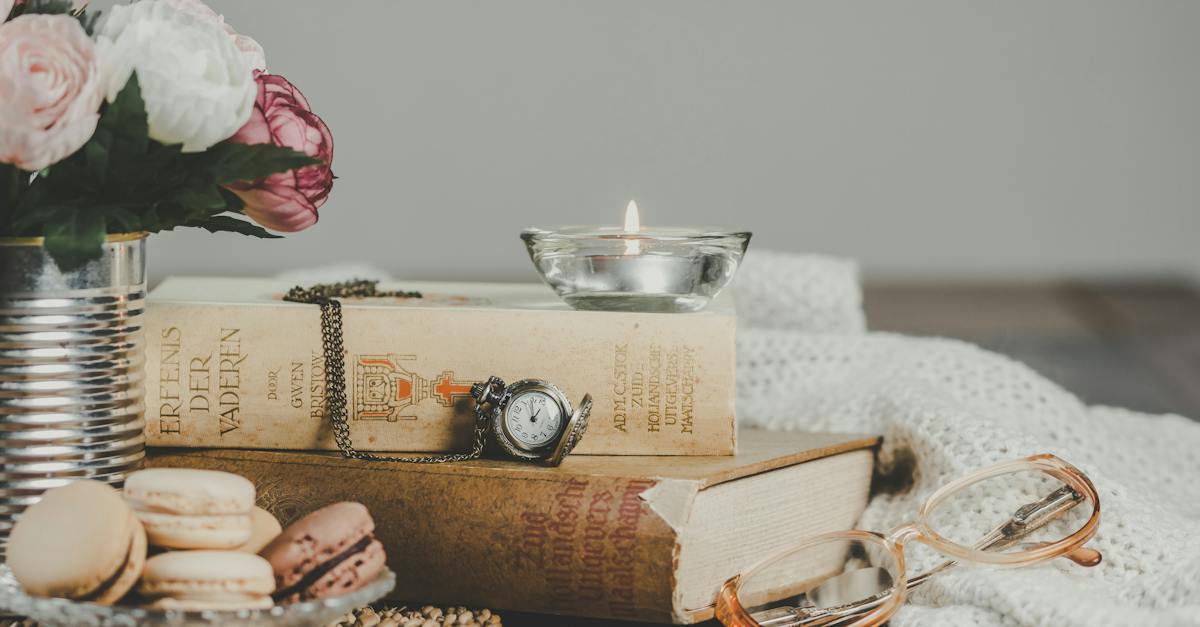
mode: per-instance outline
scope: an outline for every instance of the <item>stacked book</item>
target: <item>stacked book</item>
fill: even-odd
[[[398,581],[395,595],[403,599],[604,618],[689,623],[711,618],[715,594],[725,580],[806,535],[851,527],[867,502],[876,437],[737,431],[735,416],[735,317],[731,295],[723,296],[703,312],[680,315],[571,311],[541,285],[406,283],[424,297],[344,300],[343,310],[351,433],[359,449],[392,452],[442,452],[469,449],[472,432],[470,385],[493,374],[509,380],[535,377],[552,381],[573,399],[589,392],[595,400],[589,430],[574,454],[558,469],[492,459],[422,466],[343,459],[337,452],[326,413],[326,376],[318,307],[281,300],[290,285],[267,280],[170,278],[151,293],[147,313],[147,435],[150,465],[230,470],[256,480],[262,504],[284,522],[328,503],[353,499],[371,507]]]

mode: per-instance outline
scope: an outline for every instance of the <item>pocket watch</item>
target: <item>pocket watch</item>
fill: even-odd
[[[538,379],[524,379],[507,386],[499,377],[491,377],[487,382],[474,384],[471,393],[476,402],[475,411],[480,421],[490,423],[490,437],[507,455],[519,459],[540,462],[557,467],[578,443],[586,430],[592,405],[591,395],[585,395],[574,411],[567,397],[554,384]]]

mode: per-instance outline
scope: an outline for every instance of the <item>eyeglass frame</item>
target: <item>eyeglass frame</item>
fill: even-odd
[[[715,612],[717,618],[728,627],[763,627],[742,605],[736,593],[740,583],[760,570],[801,550],[830,541],[856,541],[885,548],[893,557],[896,572],[895,583],[882,600],[876,597],[837,607],[836,615],[831,614],[828,621],[801,624],[827,624],[835,622],[856,627],[875,627],[887,621],[907,599],[907,591],[960,560],[1006,568],[1030,566],[1059,557],[1068,557],[1082,565],[1093,566],[1101,560],[1099,552],[1085,548],[1095,556],[1073,558],[1096,534],[1100,522],[1101,506],[1098,493],[1092,481],[1081,470],[1052,454],[1039,454],[990,466],[962,477],[936,490],[918,509],[916,519],[898,526],[886,535],[873,531],[853,530],[830,532],[809,537],[790,547],[762,560],[726,581],[718,594]],[[1042,514],[1037,523],[1019,535],[1003,535],[1004,540],[1018,540],[1084,500],[1090,499],[1093,505],[1091,516],[1079,529],[1058,541],[1039,544],[1030,549],[1011,553],[983,550],[956,543],[936,532],[928,522],[929,514],[950,496],[975,483],[1026,470],[1040,471],[1061,481],[1080,497],[1064,508],[1049,500],[1064,489],[1059,489],[1037,502],[1021,507],[1008,522],[1001,525],[974,546],[994,548],[1000,543],[983,541],[1011,524],[1024,525],[1023,520],[1040,515],[1039,507],[1061,507],[1048,515]],[[916,541],[955,559],[908,579],[903,546],[910,541]]]

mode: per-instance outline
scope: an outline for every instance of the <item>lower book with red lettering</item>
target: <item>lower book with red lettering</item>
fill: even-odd
[[[682,457],[628,456],[571,456],[557,469],[499,459],[423,466],[344,459],[336,454],[228,449],[161,449],[148,452],[148,465],[219,469],[245,475],[258,485],[260,503],[286,523],[323,505],[342,500],[360,501],[370,507],[398,582],[394,594],[398,601],[475,606],[543,613],[658,622],[691,623],[712,618],[714,598],[724,580],[808,535],[851,528],[866,507],[877,438],[869,436],[741,431],[738,455]],[[807,578],[825,573],[788,573],[789,577]]]

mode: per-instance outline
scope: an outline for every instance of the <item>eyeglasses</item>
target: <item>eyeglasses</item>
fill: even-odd
[[[904,602],[907,592],[962,560],[1001,567],[1022,567],[1063,556],[1082,566],[1095,566],[1103,559],[1099,552],[1084,546],[1096,533],[1101,513],[1097,492],[1089,477],[1067,462],[1048,453],[987,467],[939,489],[919,508],[916,520],[898,527],[889,534],[852,530],[815,535],[729,579],[720,590],[716,606],[716,617],[728,627],[864,627],[884,624]],[[906,573],[904,545],[911,541],[919,542],[950,558],[910,579]],[[1030,503],[1031,495],[1045,495]]]

